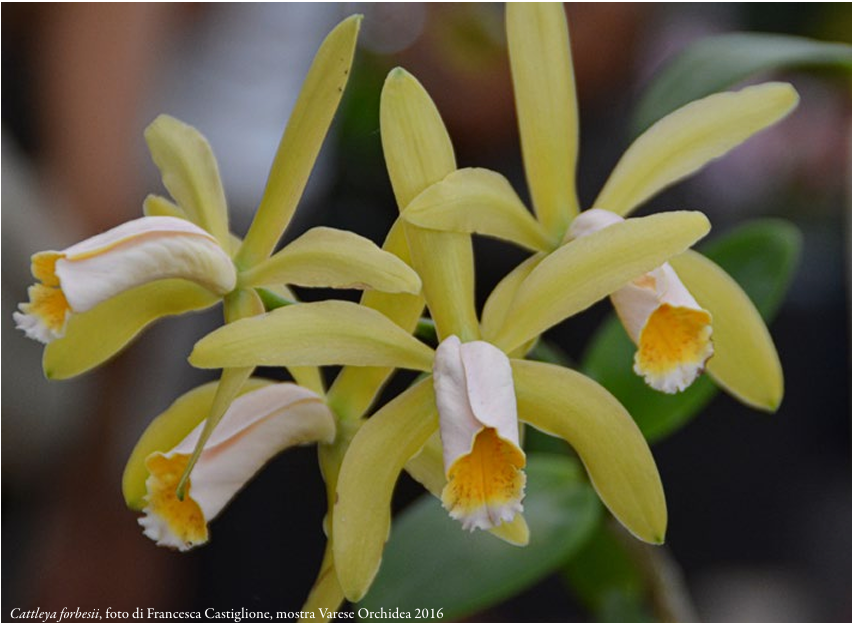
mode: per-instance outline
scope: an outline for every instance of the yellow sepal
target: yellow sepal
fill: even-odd
[[[497,284],[487,299],[483,308],[481,323],[482,338],[487,341],[492,341],[497,335],[508,319],[508,314],[518,289],[526,278],[547,255],[543,253],[539,253],[527,259],[516,267]]]
[[[577,105],[568,29],[563,5],[559,3],[510,3],[506,10],[507,37],[525,171],[535,211],[544,228],[554,237],[560,237],[579,210],[575,187],[575,175],[579,138]]]
[[[355,365],[362,366],[391,366],[426,371],[432,370],[433,351],[375,310],[344,301],[325,301],[316,303],[306,303],[280,308],[255,318],[249,318],[226,325],[208,335],[197,343],[189,359],[192,365],[203,368],[213,368],[264,365],[271,366]]]
[[[562,367],[538,362],[512,360],[519,415],[522,420],[547,433],[562,438],[573,447],[581,459],[600,498],[618,520],[638,538],[650,543],[663,543],[667,524],[666,503],[658,471],[646,441],[631,416],[618,401],[602,387],[584,375]]]
[[[505,322],[493,342],[506,352],[510,352],[566,318],[581,311],[641,275],[659,266],[672,256],[680,253],[706,234],[710,228],[708,219],[700,212],[671,212],[627,220],[565,244],[542,260],[519,286],[507,316],[512,322]]]
[[[378,570],[384,545],[389,535],[391,516],[391,498],[395,484],[404,466],[438,428],[438,416],[430,377],[407,390],[382,408],[365,423],[352,442],[342,464],[337,490],[337,500],[333,516],[334,559],[340,583],[346,597],[353,602],[359,601],[366,593]]]
[[[249,268],[269,257],[290,221],[302,194],[347,83],[353,58],[362,15],[354,15],[344,20],[331,31],[321,45],[307,74],[279,145],[262,199],[249,230],[235,260],[240,267]]]
[[[707,371],[718,385],[744,403],[763,410],[774,411],[780,406],[784,392],[783,372],[777,352],[765,323],[747,295],[729,275],[713,262],[699,253],[689,251],[672,259],[671,263],[678,275],[700,305],[712,315],[714,354],[708,362]]]
[[[43,357],[43,369],[46,378],[58,380],[74,377],[99,365],[120,351],[149,324],[163,317],[201,310],[215,305],[221,299],[201,286],[185,280],[171,279],[146,284],[118,295],[98,305],[89,311],[72,315],[68,321],[65,336],[46,345]]]
[[[247,287],[257,287],[272,284],[290,284],[309,287],[372,289],[388,292],[419,293],[421,286],[420,278],[407,264],[394,255],[380,249],[369,240],[350,232],[324,227],[312,228],[266,260],[240,275],[241,283]]]
[[[795,108],[799,99],[794,87],[785,83],[767,83],[745,88],[740,91],[714,94],[686,105],[654,124],[629,147],[613,171],[593,206],[625,216],[659,191],[694,173],[711,161],[720,157],[759,131],[781,120]]]
[[[439,181],[455,170],[455,160],[451,142],[435,105],[421,84],[406,71],[396,68],[388,75],[382,92],[380,114],[382,142],[387,166],[398,204],[402,213],[413,198],[432,183]],[[413,266],[423,281],[423,292],[441,337],[455,334],[467,340],[474,339],[479,335],[473,296],[474,281],[472,249],[468,235],[430,231],[406,224],[405,230]]]
[[[189,218],[185,210],[166,198],[159,195],[149,194],[143,202],[143,212],[144,216],[167,216],[189,220]]]
[[[382,367],[363,367],[345,366],[335,380],[328,394],[328,403],[339,417],[346,419],[354,419],[364,415],[374,400],[379,391],[394,369]],[[391,294],[376,291],[365,291],[361,298],[361,305],[379,311],[409,334],[414,330],[421,316],[425,302],[423,295]],[[410,265],[410,255],[404,233],[404,223],[399,218],[392,227],[386,238],[383,249],[395,255]]]
[[[475,233],[507,240],[534,251],[549,251],[558,244],[558,238],[551,237],[526,208],[507,180],[497,173],[482,168],[467,168],[453,172],[441,181],[430,186],[414,198],[402,214],[405,220],[420,227],[436,230],[471,234]]]
[[[216,159],[208,142],[197,129],[167,115],[160,115],[145,129],[145,138],[154,161],[161,173],[163,184],[189,219],[213,235],[224,249],[228,249],[229,236],[227,206]]]

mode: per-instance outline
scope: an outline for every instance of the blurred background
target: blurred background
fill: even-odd
[[[11,315],[31,282],[29,256],[40,249],[59,248],[139,215],[144,195],[163,190],[142,138],[143,129],[159,112],[169,113],[197,127],[209,140],[219,160],[235,232],[243,235],[259,199],[280,136],[313,54],[329,28],[351,12],[366,14],[352,78],[288,238],[320,223],[348,229],[381,243],[397,212],[381,153],[377,105],[388,69],[400,64],[419,78],[436,101],[455,143],[459,166],[484,166],[501,172],[526,199],[500,4],[133,4],[7,5],[3,8],[2,197],[3,414],[2,419],[2,598],[8,608],[202,609],[208,607],[298,611],[317,572],[322,553],[323,489],[313,448],[298,449],[275,459],[212,526],[212,543],[186,555],[155,548],[122,504],[119,479],[130,450],[147,423],[181,393],[210,378],[185,362],[194,341],[217,324],[219,311],[162,322],[108,366],[77,380],[50,384],[41,377],[41,346],[15,331]],[[690,426],[653,447],[666,490],[671,518],[667,546],[680,564],[703,622],[852,622],[852,479],[850,475],[849,316],[850,85],[834,75],[786,73],[802,96],[793,116],[642,209],[701,209],[712,219],[715,235],[751,217],[778,216],[793,220],[804,233],[802,264],[785,305],[771,329],[784,365],[788,391],[780,411],[769,417],[721,395]],[[703,36],[738,30],[792,33],[824,40],[852,41],[851,4],[601,4],[567,4],[581,116],[579,194],[587,207],[630,141],[628,118],[640,92],[667,58]],[[585,616],[556,578],[477,618],[484,621],[583,621]],[[476,240],[479,304],[497,281],[524,257],[523,252],[490,240]],[[607,308],[599,305],[550,333],[570,356],[578,357]],[[420,491],[408,481],[401,488],[400,505]]]

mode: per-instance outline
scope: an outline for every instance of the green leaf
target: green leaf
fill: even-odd
[[[590,611],[594,612],[601,623],[615,622],[622,623],[648,623],[654,620],[647,612],[643,603],[648,591],[645,581],[639,568],[608,525],[601,523],[596,531],[576,555],[572,557],[562,572],[562,576],[577,596]]]
[[[524,501],[525,515],[530,527],[530,544],[522,548],[512,546],[481,532],[468,533],[441,508],[440,502],[431,496],[425,496],[395,520],[391,538],[386,548],[382,567],[370,591],[358,606],[374,611],[381,607],[413,612],[417,609],[443,609],[443,621],[453,620],[493,605],[523,591],[559,568],[585,541],[599,521],[601,508],[592,487],[585,481],[578,463],[566,457],[536,454],[529,457],[527,468],[527,494]]]
[[[852,72],[852,46],[838,43],[826,43],[793,36],[751,33],[734,33],[704,39],[686,49],[667,65],[648,88],[636,109],[632,122],[633,134],[637,135],[657,120],[688,102],[727,88],[758,73],[803,67],[829,67],[848,73]]]
[[[618,319],[613,316],[606,321],[592,340],[584,358],[583,371],[606,387],[624,405],[634,418],[645,436],[651,442],[665,437],[682,427],[707,405],[717,391],[710,378],[702,377],[684,392],[672,396],[651,390],[632,370],[635,346],[627,336]],[[784,221],[767,219],[746,224],[702,249],[703,253],[727,271],[747,293],[765,320],[773,319],[782,301],[798,264],[800,235],[794,226]]]

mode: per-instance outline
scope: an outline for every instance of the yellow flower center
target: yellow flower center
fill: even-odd
[[[176,493],[177,485],[189,461],[189,455],[177,454],[169,458],[159,453],[149,456],[145,464],[152,477],[148,482],[148,508],[150,513],[159,516],[179,539],[190,545],[206,542],[208,538],[207,524],[202,510],[189,494],[191,487],[191,481],[187,485],[186,495],[183,501],[179,500]]]
[[[35,284],[28,289],[30,301],[25,310],[29,314],[36,316],[56,335],[63,335],[66,321],[71,309],[62,290],[57,287],[50,287],[40,284]]]
[[[453,518],[461,520],[466,528],[489,528],[511,520],[519,510],[525,483],[525,475],[521,470],[525,465],[525,454],[512,443],[500,438],[494,428],[486,427],[476,434],[471,452],[457,459],[451,466],[447,475],[449,481],[442,492],[442,502]]]
[[[652,313],[640,334],[639,347],[635,357],[635,371],[642,375],[652,387],[670,393],[685,389],[703,369],[706,362],[713,352],[711,340],[712,331],[710,314],[704,310],[680,307],[663,304]]]
[[[59,286],[60,282],[56,274],[56,262],[63,258],[63,254],[51,251],[36,253],[32,258],[31,263],[31,269],[33,276],[47,286]]]

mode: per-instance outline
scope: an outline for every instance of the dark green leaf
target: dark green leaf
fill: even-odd
[[[826,67],[852,74],[852,46],[839,43],[827,43],[794,36],[754,33],[734,33],[707,38],[693,44],[667,64],[645,92],[635,111],[632,126],[635,136],[667,114],[692,101],[728,88],[759,73],[801,67]]]
[[[632,370],[635,347],[626,334],[618,319],[613,316],[606,321],[593,338],[584,358],[583,371],[599,382],[618,398],[631,414],[648,440],[655,441],[668,435],[680,428],[700,411],[713,397],[717,391],[709,377],[702,377],[684,392],[674,395],[663,394],[650,389]],[[793,225],[781,220],[763,220],[743,225],[722,238],[704,247],[702,251],[731,275],[748,294],[764,318],[768,320],[775,316],[799,261],[800,235]]]
[[[605,523],[601,523],[593,535],[570,561],[563,571],[563,576],[578,597],[590,611],[594,612],[602,623],[614,622],[625,623],[646,623],[652,621],[643,604],[647,593],[645,581],[635,563],[623,546]]]
[[[381,607],[412,612],[417,608],[443,609],[443,621],[453,620],[498,603],[526,589],[561,567],[593,531],[601,516],[601,506],[577,462],[567,457],[539,454],[529,456],[527,468],[527,494],[524,502],[525,514],[531,533],[530,543],[523,548],[510,545],[482,531],[467,533],[458,522],[450,518],[437,499],[427,495],[394,520],[392,535],[385,551],[381,569],[369,593],[357,606],[374,611]]]

